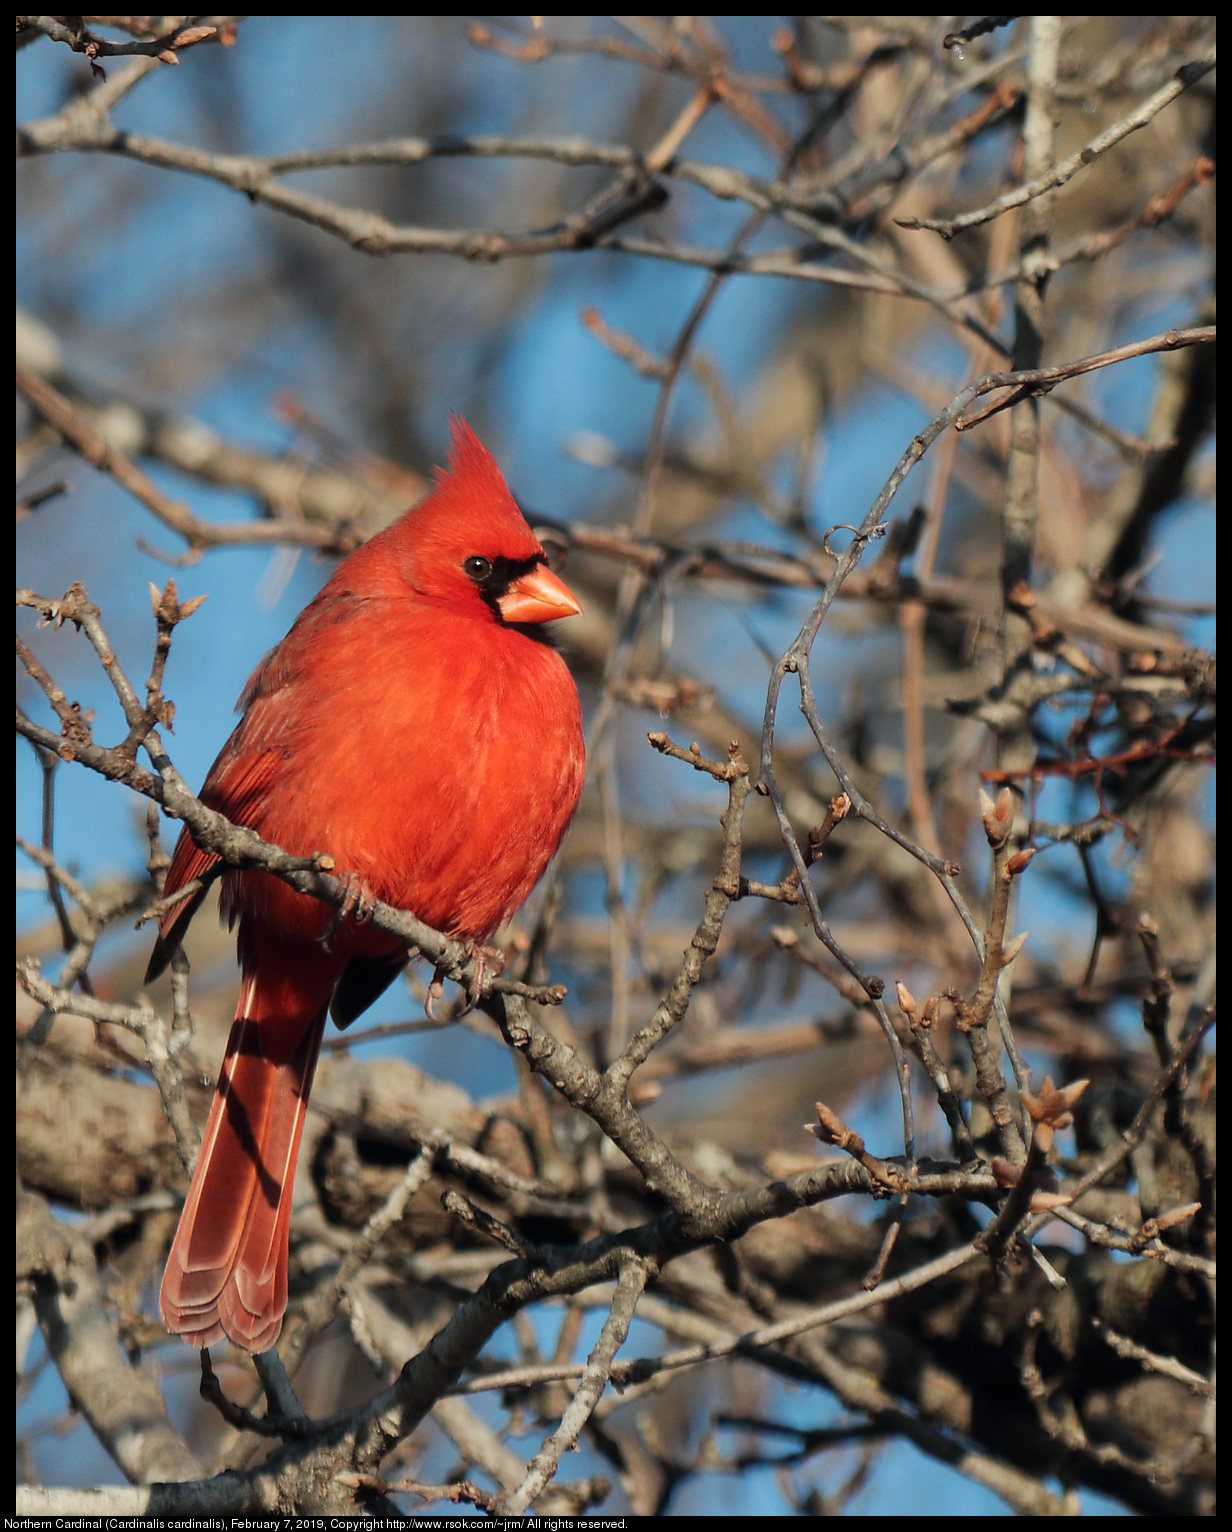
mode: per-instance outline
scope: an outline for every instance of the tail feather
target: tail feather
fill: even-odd
[[[159,1303],[166,1328],[202,1348],[225,1336],[250,1354],[268,1349],[279,1333],[287,1301],[287,1266],[292,1188],[308,1098],[321,1043],[327,1008],[343,963],[316,947],[282,941],[264,932],[251,932],[244,946],[246,971],[240,1001],[193,1179],[167,1263]]]

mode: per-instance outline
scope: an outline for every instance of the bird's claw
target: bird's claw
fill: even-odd
[[[436,1023],[459,1020],[470,1013],[481,998],[484,982],[489,973],[499,974],[505,966],[505,955],[497,946],[477,945],[472,949],[473,969],[466,993],[467,997],[465,1007],[446,1018],[436,1015],[434,1005],[443,993],[444,968],[436,967],[423,1004],[427,1018]]]
[[[480,944],[475,946],[472,953],[473,961],[473,972],[468,988],[468,1011],[474,1008],[480,998],[485,978],[490,971],[494,976],[502,973],[506,960],[504,952],[498,947]]]
[[[321,933],[320,940],[325,950],[329,951],[331,942],[348,919],[353,917],[356,924],[363,924],[370,920],[375,896],[357,873],[341,874],[346,890],[343,903],[327,921]]]

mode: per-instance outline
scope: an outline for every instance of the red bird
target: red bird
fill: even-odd
[[[488,452],[463,422],[456,420],[450,468],[427,499],[350,555],[251,677],[239,703],[243,716],[206,778],[201,801],[296,855],[324,852],[367,893],[469,943],[482,944],[521,905],[553,856],[576,808],[585,770],[579,698],[570,674],[537,625],[582,610],[567,587],[556,577]],[[163,1280],[159,1303],[165,1327],[201,1348],[224,1336],[245,1352],[259,1353],[275,1343],[286,1307],[291,1192],[306,1107],[328,1012],[345,1027],[393,981],[406,961],[406,947],[349,916],[332,936],[337,911],[258,871],[227,871],[222,877],[221,912],[238,931],[243,987],[202,1145]],[[204,894],[198,891],[163,916],[147,980],[165,968]],[[186,829],[180,836],[165,885],[168,895],[216,866],[218,857],[195,846]]]

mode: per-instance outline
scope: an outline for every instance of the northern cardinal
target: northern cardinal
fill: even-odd
[[[354,887],[471,944],[482,944],[520,906],[556,851],[577,805],[585,770],[579,697],[567,668],[538,625],[582,610],[553,572],[489,453],[461,420],[455,422],[450,466],[428,498],[349,556],[254,673],[239,701],[243,716],[206,778],[201,801],[294,854],[328,853]],[[201,1149],[163,1279],[159,1303],[165,1327],[201,1348],[224,1336],[247,1353],[266,1351],[279,1334],[286,1305],[291,1192],[305,1112],[328,1011],[345,1027],[393,981],[407,960],[404,945],[346,916],[259,871],[228,871],[222,878],[221,912],[238,931],[243,986]],[[165,969],[204,895],[198,891],[164,914],[146,979]],[[219,861],[182,832],[165,882],[168,895],[209,871]]]

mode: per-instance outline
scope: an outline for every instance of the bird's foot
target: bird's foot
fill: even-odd
[[[441,1023],[459,1020],[473,1010],[481,996],[485,979],[489,973],[498,974],[504,969],[506,959],[502,949],[489,945],[479,944],[472,948],[473,970],[467,989],[467,1001],[463,1008],[447,1017],[439,1016],[433,1008],[443,993],[444,971],[440,966],[435,969],[424,1003],[425,1014],[432,1022]]]
[[[474,947],[472,953],[474,968],[468,988],[468,1010],[473,1008],[480,998],[483,984],[488,972],[498,976],[503,970],[506,960],[505,954],[500,948],[489,945],[479,944]]]
[[[364,924],[371,918],[375,895],[359,875],[355,873],[339,874],[345,884],[346,890],[343,903],[328,920],[321,933],[320,940],[326,951],[330,951],[330,943],[348,919],[353,917],[357,924]]]

